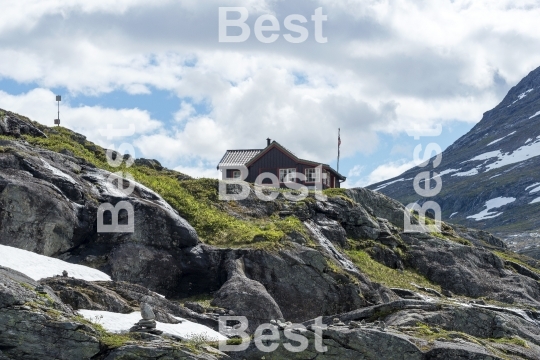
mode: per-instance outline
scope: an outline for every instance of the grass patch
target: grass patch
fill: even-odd
[[[459,237],[446,237],[450,240],[461,244],[467,246],[473,246],[473,245],[469,240]]]
[[[530,347],[527,342],[527,341],[517,336],[515,336],[511,338],[505,338],[495,339],[493,338],[487,339],[491,342],[502,344],[506,344],[517,345],[526,348],[530,348]]]
[[[35,287],[27,283],[21,282],[19,282],[20,285],[25,288],[33,292],[35,292]]]
[[[430,287],[440,292],[441,290],[440,286],[432,283],[422,275],[411,269],[406,269],[402,271],[396,270],[379,263],[371,258],[368,253],[362,250],[347,250],[345,251],[357,267],[374,282],[380,283],[388,287],[392,287],[408,289],[416,291],[419,290],[410,283],[414,283],[424,287]]]
[[[123,346],[127,343],[135,340],[130,333],[120,334],[112,333],[108,332],[102,325],[96,322],[90,321],[83,317],[79,315],[75,315],[74,320],[80,323],[86,324],[95,329],[99,341],[104,344],[107,348],[112,349],[117,348]],[[99,319],[95,320],[99,322]]]
[[[347,194],[347,189],[339,188],[330,188],[323,190],[323,194],[329,197],[339,197],[348,202],[351,204],[355,203],[353,199],[349,197],[348,192]]]
[[[450,331],[440,328],[436,327],[432,327],[424,323],[418,322],[416,328],[414,329],[415,335],[426,340],[431,343],[436,340],[442,338],[447,340],[459,338],[479,345],[484,345],[483,341],[476,337],[462,332],[454,331]]]
[[[209,294],[200,294],[194,296],[182,299],[179,302],[183,305],[187,302],[195,302],[199,304],[205,308],[213,308],[212,304],[211,306],[211,301],[213,300],[213,296]]]
[[[526,258],[519,254],[513,252],[493,251],[492,250],[493,253],[504,260],[511,261],[523,266],[524,267],[537,274],[540,275],[540,269],[534,267],[530,265],[526,262]]]

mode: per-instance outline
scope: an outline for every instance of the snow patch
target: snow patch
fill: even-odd
[[[535,142],[520,147],[512,152],[502,154],[498,155],[498,161],[488,165],[486,171],[488,171],[508,165],[524,161],[529,159],[540,155],[540,141],[535,141]]]
[[[531,138],[527,139],[528,140],[524,143],[526,144],[532,141],[534,139]]]
[[[439,176],[442,176],[453,172],[457,172],[462,169],[449,169],[445,170],[439,173]]]
[[[451,218],[455,215],[459,213],[457,212],[455,212],[451,214],[449,218]]]
[[[470,170],[469,171],[457,173],[450,176],[456,176],[460,177],[467,176],[473,176],[478,174],[478,170],[475,168],[474,168]]]
[[[529,190],[527,189],[532,188],[536,186],[540,185],[540,182],[536,182],[538,183],[535,183],[525,188],[525,190]]]
[[[537,187],[533,189],[528,193],[531,194],[538,192],[539,190],[540,192],[540,186],[538,187]]]
[[[540,111],[537,112],[533,115],[530,117],[528,118],[531,119],[539,115],[540,115]]]
[[[115,313],[106,311],[88,310],[81,309],[77,312],[86,319],[100,324],[108,331],[114,333],[127,333],[133,325],[142,319],[140,312],[135,312],[128,314]],[[183,322],[176,324],[169,324],[156,321],[157,329],[163,331],[165,334],[177,336],[183,339],[187,340],[195,336],[204,336],[211,341],[226,340],[227,337],[206,326],[176,317]]]
[[[0,266],[7,267],[20,272],[37,281],[43,278],[51,277],[62,274],[63,270],[67,271],[69,276],[78,279],[90,281],[111,281],[111,278],[106,274],[98,270],[86,266],[73,264],[54,258],[38,254],[28,251],[9,246],[0,245]]]
[[[495,140],[486,145],[487,146],[489,146],[498,142],[509,136],[510,136],[516,133],[516,131],[513,131],[513,132],[501,138]]]
[[[532,203],[529,204],[539,203],[540,201],[540,197],[537,198],[530,202]]]
[[[500,149],[496,151],[493,151],[481,154],[469,160],[462,162],[464,163],[474,161],[480,161],[485,160],[496,157],[500,157],[501,155]]]
[[[503,214],[503,212],[490,212],[491,208],[492,209],[498,208],[513,202],[517,199],[516,198],[510,197],[500,197],[489,200],[485,204],[486,209],[475,215],[467,216],[467,218],[471,218],[476,220],[476,221],[493,218]]]
[[[490,177],[489,179],[490,179],[503,175],[501,174],[497,174],[495,175]]]
[[[403,178],[401,178],[396,180],[383,184],[379,185],[380,186],[373,190],[376,191],[378,191],[394,183],[404,181],[406,180]]]
[[[528,93],[534,90],[534,88],[532,88],[524,92],[519,95],[518,94],[518,99],[514,100],[512,104],[513,104],[527,96]]]

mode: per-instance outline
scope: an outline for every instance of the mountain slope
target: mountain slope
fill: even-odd
[[[426,168],[415,167],[392,179],[368,186],[368,188],[381,192],[405,204],[434,200],[442,207],[442,219],[466,226],[489,230],[506,237],[517,234],[533,233],[540,228],[540,68],[537,68],[511,89],[499,105],[484,114],[482,120],[469,132],[459,139],[442,153],[442,161],[435,171],[442,175],[442,190],[437,196],[427,199],[416,194],[413,185],[413,180],[416,175],[426,169],[432,169],[433,159]]]

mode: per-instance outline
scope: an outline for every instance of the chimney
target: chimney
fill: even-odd
[[[267,146],[270,146],[271,142],[271,139],[269,138],[265,139],[267,140]]]

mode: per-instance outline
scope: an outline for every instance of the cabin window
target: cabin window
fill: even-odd
[[[320,182],[320,169],[318,168],[309,168],[305,170],[306,180],[306,182]]]
[[[284,183],[287,182],[295,182],[295,177],[296,169],[294,168],[290,168],[286,169],[279,169],[279,178],[280,182]]]
[[[240,170],[236,170],[228,169],[226,171],[227,178],[232,179],[237,179],[241,177],[241,173]]]

